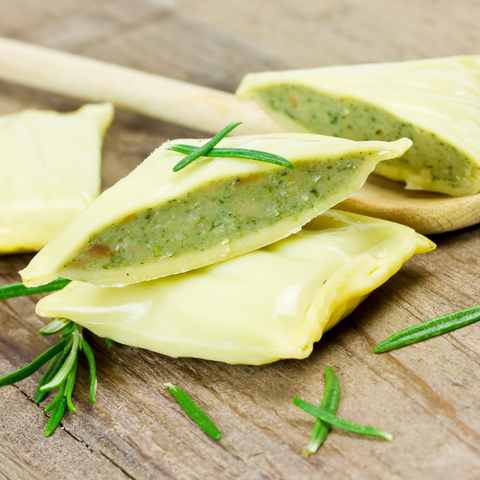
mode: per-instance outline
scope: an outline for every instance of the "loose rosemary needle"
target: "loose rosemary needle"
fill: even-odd
[[[292,402],[300,408],[324,422],[329,424],[351,432],[366,435],[381,437],[389,441],[393,441],[393,437],[390,433],[371,427],[353,423],[332,414],[310,403],[295,397]]]
[[[173,394],[180,405],[185,411],[197,424],[203,431],[216,440],[220,440],[222,438],[222,434],[210,419],[190,397],[184,392],[181,389],[170,383],[166,383],[165,386]]]
[[[14,283],[0,286],[0,300],[2,300],[14,297],[31,295],[41,293],[59,290],[63,288],[71,282],[71,280],[60,278],[55,280],[48,284],[38,287],[28,288],[22,283]]]
[[[341,392],[340,382],[336,374],[330,366],[325,366],[326,382],[324,394],[320,408],[331,414],[335,415],[339,403]],[[317,418],[311,437],[310,441],[304,451],[305,458],[316,452],[323,442],[330,430],[330,425]]]
[[[396,333],[374,347],[374,353],[382,353],[414,343],[419,342],[470,324],[480,320],[480,305],[469,308],[444,315],[435,318],[413,326]]]
[[[184,168],[191,163],[202,156],[211,157],[230,157],[250,159],[274,164],[293,169],[294,167],[292,163],[280,156],[266,152],[255,150],[231,148],[214,148],[222,139],[242,122],[234,122],[226,127],[205,144],[199,147],[182,144],[175,144],[166,149],[186,154],[188,155],[174,166],[173,171],[176,172]]]
[[[74,412],[75,408],[72,402],[72,395],[76,374],[78,352],[83,350],[90,366],[91,382],[90,393],[91,401],[95,403],[96,382],[94,357],[91,349],[84,337],[82,327],[66,319],[56,319],[38,332],[44,335],[51,335],[59,333],[64,330],[64,334],[60,335],[61,341],[53,346],[28,365],[17,371],[0,378],[0,387],[13,384],[30,376],[50,360],[50,363],[44,373],[38,385],[34,398],[35,403],[39,403],[46,397],[47,392],[58,389],[57,397],[45,408],[45,412],[52,412],[45,432],[46,436],[51,435],[59,424],[67,407]]]

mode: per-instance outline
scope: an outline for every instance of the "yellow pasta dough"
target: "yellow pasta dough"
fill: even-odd
[[[236,364],[264,364],[283,358],[305,359],[325,331],[331,328],[347,315],[372,291],[397,272],[405,261],[416,253],[428,252],[436,247],[431,241],[403,225],[344,212],[330,210],[313,220],[297,233],[261,249],[199,270],[120,288],[103,288],[87,283],[73,282],[62,290],[44,298],[36,305],[39,316],[68,318],[102,337],[107,337],[121,343],[147,349],[175,357],[196,357]]]
[[[343,66],[293,71],[256,73],[247,75],[238,88],[237,95],[242,99],[253,98],[278,124],[290,131],[312,132],[358,140],[377,140],[390,141],[403,137],[411,138],[413,147],[401,157],[378,165],[375,172],[391,179],[405,181],[407,189],[436,191],[455,196],[477,194],[480,190],[480,55],[468,56],[379,64]]]
[[[0,117],[0,253],[38,250],[44,246],[69,222],[100,194],[100,171],[102,139],[113,118],[113,106],[109,104],[84,105],[76,112],[64,114],[51,111],[26,110],[22,112]]]
[[[243,148],[275,153],[291,161],[295,167],[291,169],[258,161],[233,158],[202,158],[175,174],[172,169],[185,155],[168,150],[170,143],[163,145],[129,175],[105,192],[50,242],[21,273],[27,287],[45,284],[60,276],[104,286],[122,286],[203,267],[263,247],[296,231],[314,217],[348,197],[362,185],[369,174],[380,161],[402,155],[411,145],[411,140],[403,139],[393,142],[357,142],[306,134],[278,134],[261,136],[225,138],[218,144],[220,148]],[[196,146],[204,144],[206,140],[178,140]]]

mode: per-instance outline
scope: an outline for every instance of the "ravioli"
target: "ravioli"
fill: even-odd
[[[102,139],[113,118],[113,106],[109,104],[84,105],[78,111],[66,114],[49,111],[28,110],[0,117],[0,253],[8,253],[38,250],[44,246],[70,221],[100,194],[100,171]]]
[[[143,348],[174,357],[194,357],[236,364],[264,364],[284,358],[302,359],[308,356],[323,334],[351,312],[369,293],[390,278],[412,254],[431,251],[436,247],[431,241],[403,225],[350,213],[331,210],[313,220],[297,233],[263,248],[223,262],[186,273],[128,286],[124,288],[103,288],[87,283],[73,282],[62,290],[43,298],[37,305],[37,314],[44,317],[65,317],[87,328],[97,335],[125,344]]]
[[[163,145],[132,173],[103,194],[43,249],[21,273],[24,283],[28,286],[45,284],[60,276],[104,286],[123,286],[201,267],[255,250],[289,235],[314,217],[348,197],[361,186],[379,161],[401,155],[412,143],[406,138],[393,143],[378,142],[355,142],[305,134],[288,134],[225,138],[218,147],[251,149],[275,153],[291,161],[295,167],[291,169],[257,161],[233,158],[202,158],[177,173],[171,169],[184,155],[166,149],[172,144]],[[193,145],[202,145],[207,140],[182,140]]]
[[[253,98],[277,123],[290,131],[311,132],[341,137],[359,141],[368,140],[390,141],[403,137],[411,138],[413,147],[402,157],[379,164],[374,172],[394,180],[406,181],[406,189],[435,191],[454,196],[477,194],[480,190],[480,56],[461,56],[456,57],[392,63],[330,67],[306,70],[249,74],[242,80],[236,95],[241,99]]]

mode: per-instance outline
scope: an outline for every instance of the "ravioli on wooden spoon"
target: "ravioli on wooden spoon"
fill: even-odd
[[[433,191],[455,196],[473,195],[480,192],[480,55],[445,58],[389,63],[330,67],[293,71],[256,73],[247,75],[238,88],[237,95],[240,99],[253,98],[275,121],[290,131],[311,132],[358,140],[377,140],[390,141],[407,136],[414,144],[403,156],[378,165],[374,172],[390,179],[405,181],[407,189]]]

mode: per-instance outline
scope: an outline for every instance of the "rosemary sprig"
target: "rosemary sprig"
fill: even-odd
[[[353,423],[332,414],[310,403],[295,397],[292,402],[300,408],[326,423],[354,433],[365,435],[375,436],[383,438],[389,441],[393,441],[393,437],[390,433],[371,427]]]
[[[341,390],[339,379],[333,370],[330,366],[325,366],[326,382],[324,394],[320,408],[329,413],[335,415],[340,400]],[[330,430],[330,425],[317,418],[309,443],[304,451],[305,458],[316,452],[323,442]]]
[[[68,355],[69,351],[62,350],[54,357],[52,359],[49,364],[38,385],[36,390],[34,399],[35,403],[39,403],[47,396],[48,392],[40,389],[45,385],[49,383],[55,376],[58,372],[65,361]]]
[[[165,385],[175,397],[180,405],[185,411],[197,424],[203,431],[216,440],[220,440],[222,438],[222,434],[210,419],[190,397],[184,392],[181,389],[170,383],[166,383]]]
[[[44,327],[39,330],[40,334],[45,336],[54,335],[59,333],[63,330],[70,330],[73,324],[70,320],[63,318],[57,318]]]
[[[480,320],[480,305],[472,307],[440,316],[405,329],[392,335],[385,340],[374,347],[374,353],[381,353],[428,339],[470,324]]]
[[[90,390],[90,396],[92,403],[96,403],[96,396],[95,398],[97,386],[96,372],[95,361],[93,352],[83,336],[82,335],[81,342],[81,347],[86,357],[89,364],[90,370],[91,381]]]
[[[184,168],[197,159],[202,156],[211,157],[230,157],[250,159],[266,162],[294,169],[293,164],[284,158],[280,156],[266,152],[255,150],[231,148],[223,148],[213,149],[222,139],[242,122],[234,122],[226,127],[201,147],[196,147],[191,145],[181,144],[172,145],[166,149],[186,154],[184,158],[174,166],[173,171],[176,172]]]
[[[90,393],[91,401],[95,403],[96,380],[95,371],[95,362],[92,351],[84,337],[82,327],[66,319],[56,319],[39,331],[44,335],[51,335],[65,331],[60,342],[50,348],[27,366],[17,371],[0,378],[0,387],[13,384],[30,376],[50,360],[49,364],[38,385],[34,399],[37,404],[43,400],[49,391],[59,389],[55,399],[45,408],[45,412],[52,412],[45,432],[46,436],[51,435],[59,424],[67,407],[74,412],[75,408],[72,401],[72,394],[77,368],[78,351],[83,350],[90,365],[91,383]]]
[[[212,148],[210,151],[202,155],[208,157],[229,157],[249,159],[270,163],[292,169],[294,168],[293,164],[286,159],[278,155],[257,150],[234,148]],[[167,149],[170,150],[185,154],[189,154],[197,150],[199,147],[183,144],[175,144]]]
[[[179,162],[174,166],[173,171],[176,172],[184,168],[191,163],[200,157],[207,153],[229,133],[235,128],[243,122],[234,122],[229,125],[223,129],[218,133],[209,141],[205,144],[196,150],[185,157]]]
[[[61,289],[71,282],[71,280],[60,278],[55,280],[48,284],[38,287],[28,288],[22,283],[14,283],[0,286],[0,300],[8,299],[13,297],[31,295],[41,293],[48,292]]]

